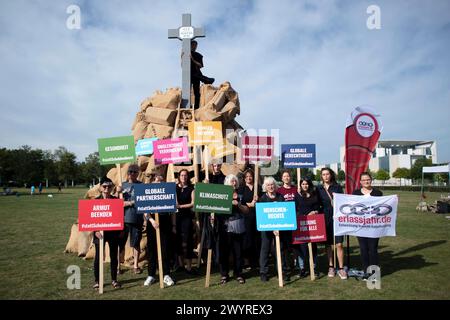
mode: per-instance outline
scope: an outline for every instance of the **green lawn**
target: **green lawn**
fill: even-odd
[[[201,272],[202,276],[192,278],[176,275],[178,282],[174,287],[162,289],[156,284],[150,287],[142,287],[147,273],[136,275],[127,272],[118,278],[123,284],[122,290],[113,290],[109,284],[109,265],[105,265],[105,293],[101,296],[91,289],[93,279],[92,260],[85,261],[74,254],[63,254],[68,239],[71,225],[77,219],[77,199],[81,198],[86,189],[65,189],[61,195],[55,190],[47,190],[45,195],[30,196],[25,189],[20,197],[10,196],[0,198],[0,280],[2,284],[0,291],[0,299],[238,299],[253,299],[257,300],[272,299],[450,299],[450,280],[446,274],[450,265],[450,247],[449,238],[450,219],[446,219],[446,214],[418,213],[414,211],[419,199],[419,194],[411,192],[399,192],[400,204],[397,225],[397,237],[383,238],[380,242],[380,259],[382,275],[382,290],[369,290],[365,283],[352,278],[346,281],[336,278],[330,279],[323,277],[313,282],[308,279],[299,279],[292,277],[292,281],[282,288],[278,287],[277,279],[273,276],[268,283],[262,283],[256,274],[247,274],[247,283],[243,286],[234,281],[222,286],[217,285],[220,277],[215,270],[211,279],[213,285],[209,288],[204,288],[204,268]],[[66,286],[66,281],[69,275],[65,271],[69,265],[79,265],[82,274],[80,290],[69,290]],[[359,252],[356,246],[356,238],[352,237],[351,258],[353,266],[359,266]],[[328,267],[321,249],[320,261],[322,273]],[[428,193],[427,201],[432,202],[439,197],[438,193]],[[50,193],[54,194],[53,199],[46,196]]]

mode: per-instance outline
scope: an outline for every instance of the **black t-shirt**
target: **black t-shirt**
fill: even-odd
[[[179,205],[190,204],[192,201],[192,192],[195,188],[191,185],[189,185],[183,188],[178,185],[177,184],[176,190],[177,196],[177,200]],[[192,212],[191,208],[180,208],[178,212],[180,214],[192,214]]]
[[[319,198],[316,192],[314,192],[308,197],[304,196],[300,194],[297,198],[296,196],[297,204],[297,211],[299,215],[306,215],[310,213],[312,211],[319,211],[320,207],[320,203]]]
[[[240,186],[237,192],[242,198],[245,202],[245,203],[249,203],[253,201],[254,194],[254,190],[252,190],[246,185],[242,186]],[[258,186],[258,191],[257,193],[258,197],[261,196],[262,192],[261,188],[262,187]]]
[[[279,193],[276,193],[275,198],[271,198],[266,194],[268,193],[264,193],[259,199],[258,202],[283,202],[285,201],[284,196]]]
[[[214,174],[210,175],[209,183],[216,184],[224,184],[225,176],[221,171],[219,174],[215,175]]]
[[[383,196],[383,194],[379,189],[373,188],[370,194],[370,196]],[[352,194],[355,195],[364,195],[361,190],[361,188],[359,189],[354,190]]]
[[[191,51],[191,56],[196,62],[201,63],[202,67],[203,65],[203,56],[199,53],[195,51]],[[197,65],[191,60],[191,75],[196,75],[201,74],[200,67]]]

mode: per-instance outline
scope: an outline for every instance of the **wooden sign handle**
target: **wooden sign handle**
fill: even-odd
[[[205,284],[205,288],[208,288],[210,284],[210,279],[211,267],[212,253],[212,249],[208,249],[207,265],[206,276]],[[214,219],[214,213],[211,213],[211,218]]]
[[[99,294],[103,294],[104,278],[104,231],[100,231],[101,235],[101,238],[99,242]]]
[[[256,197],[258,196],[258,192],[259,176],[259,166],[257,162],[255,162],[255,170],[254,175],[255,173],[254,182],[254,197]]]
[[[117,172],[118,172],[119,180],[118,186],[122,187],[122,177],[121,168],[120,164],[116,164]],[[119,194],[119,198],[122,199],[123,199],[123,194],[121,191]]]
[[[208,151],[208,147],[206,144],[205,149],[204,155],[205,154],[206,154],[204,161],[205,177],[208,182],[209,180],[209,163],[208,159],[209,155],[208,153],[209,149]]]
[[[199,180],[198,159],[197,150],[197,145],[194,144],[192,147],[193,149],[193,158],[194,172],[195,182],[196,184]]]
[[[297,184],[299,189],[301,186],[301,181],[300,183],[301,179],[301,169],[299,168],[297,168]]]
[[[312,244],[310,241],[308,244],[309,257],[310,273],[311,281],[314,281],[315,279],[314,265],[313,256]]]
[[[163,279],[164,276],[163,271],[162,257],[161,246],[161,242],[160,229],[159,222],[160,224],[159,217],[159,213],[155,213],[155,220],[158,225],[158,228],[156,228],[157,251],[158,257],[159,279],[160,281],[160,287],[161,289],[164,288],[164,284]]]
[[[276,245],[277,264],[278,273],[278,277],[279,287],[283,287],[283,279],[282,268],[281,257],[280,240],[279,235],[275,235]]]

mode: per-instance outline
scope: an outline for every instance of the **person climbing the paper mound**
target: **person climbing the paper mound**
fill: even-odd
[[[214,83],[215,79],[207,77],[203,75],[200,69],[204,67],[203,64],[203,56],[196,51],[198,44],[194,39],[191,43],[191,82],[193,86],[195,101],[194,107],[195,109],[199,108],[200,98],[200,81],[206,84],[210,84]]]

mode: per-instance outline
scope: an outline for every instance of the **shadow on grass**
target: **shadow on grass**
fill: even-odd
[[[392,251],[387,251],[380,254],[381,267],[383,276],[389,275],[402,270],[415,270],[434,265],[436,265],[439,263],[434,263],[428,262],[424,259],[423,255],[416,255],[408,257],[396,257],[396,254],[393,254]]]
[[[379,258],[381,263],[383,276],[392,274],[398,271],[403,270],[416,270],[431,266],[440,264],[435,262],[427,262],[423,255],[417,254],[412,256],[406,257],[400,257],[400,256],[443,244],[447,242],[446,240],[440,240],[436,241],[431,241],[421,244],[412,247],[395,253],[392,251],[384,251],[379,254]]]
[[[439,240],[435,241],[431,241],[421,244],[417,245],[412,247],[396,253],[394,256],[404,255],[405,254],[421,250],[426,249],[431,247],[436,246],[443,244],[447,242],[447,240]]]

